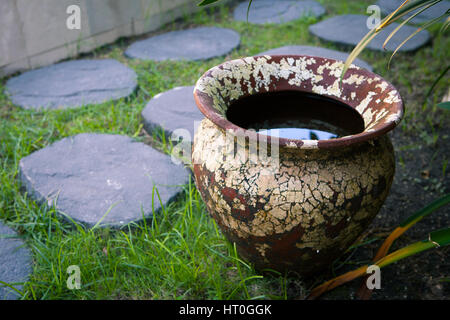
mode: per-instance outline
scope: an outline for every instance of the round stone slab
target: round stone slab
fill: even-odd
[[[165,155],[142,143],[136,142],[127,136],[85,133],[63,139],[21,159],[19,167],[21,181],[28,193],[34,196],[40,202],[46,202],[75,221],[91,227],[95,225],[105,216],[100,225],[104,226],[119,227],[130,222],[152,217],[152,207],[157,211],[182,191],[181,186],[189,182],[189,173],[184,167],[173,163],[170,156]],[[157,193],[153,191],[153,186],[157,188],[162,202],[159,201]]]
[[[0,281],[7,283],[11,285],[20,291],[22,289],[22,285],[17,285],[14,283],[22,283],[27,281],[30,273],[32,272],[31,259],[31,255],[28,249],[23,242],[14,231],[0,222]],[[8,287],[5,287],[0,283],[0,300],[14,300],[20,298],[20,295],[15,291]]]
[[[433,19],[437,18],[443,14],[450,9],[450,1],[443,1],[438,3],[427,9],[410,20],[410,22],[416,24],[420,24]],[[380,7],[383,14],[387,15],[391,13],[397,9],[405,0],[379,0],[376,4]],[[405,18],[407,18],[419,10],[416,10],[411,13],[406,15]]]
[[[134,43],[125,51],[125,55],[131,58],[136,58],[146,60],[164,61],[165,60],[204,60],[219,56],[225,55],[240,45],[240,35],[234,30],[216,27],[200,27],[191,29],[170,32],[152,37],[145,40],[139,41]]]
[[[329,41],[354,46],[369,32],[366,23],[368,16],[360,15],[353,15],[347,14],[333,17],[310,26],[309,31],[320,38]],[[430,39],[430,34],[426,31],[421,31],[403,45],[398,51],[414,51],[426,44]],[[413,27],[405,25],[391,38],[386,47],[387,50],[392,51],[405,39],[417,29]],[[399,24],[393,23],[384,29],[368,44],[367,48],[374,50],[383,51],[382,45],[387,37]]]
[[[279,24],[298,19],[307,16],[319,17],[325,13],[325,9],[317,2],[308,0],[304,1],[284,1],[262,0],[252,2],[248,16],[248,22],[256,24],[261,24],[272,23]],[[248,1],[239,4],[234,11],[234,20],[247,22],[247,17]]]
[[[186,86],[184,87],[178,87],[159,94],[153,97],[148,103],[142,112],[142,116],[145,130],[150,134],[157,128],[163,128],[167,136],[169,136],[175,131],[183,133],[181,129],[186,130],[185,135],[189,134],[190,141],[192,142],[193,140],[196,125],[205,117],[199,110],[196,105],[193,94],[194,86]]]
[[[137,77],[134,71],[117,61],[112,59],[102,60],[73,60],[26,72],[16,77],[11,78],[6,84],[6,90],[14,104],[27,109],[51,109],[79,107],[88,104],[97,104],[129,96],[137,88]]]
[[[283,55],[287,54],[315,56],[345,61],[349,54],[347,53],[329,49],[319,47],[309,46],[291,45],[293,46],[285,46],[265,51],[257,55]],[[373,67],[366,62],[358,58],[352,63],[358,66],[366,69],[372,71]]]

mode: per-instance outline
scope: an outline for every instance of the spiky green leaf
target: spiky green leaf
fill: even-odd
[[[401,228],[411,224],[413,221],[417,222],[428,215],[440,208],[450,203],[450,194],[447,194],[432,202],[403,221],[400,224]]]
[[[204,6],[212,4],[219,1],[220,0],[204,0],[197,5],[199,6]]]
[[[436,105],[439,107],[447,110],[450,110],[450,101],[445,101],[447,102],[443,102]]]

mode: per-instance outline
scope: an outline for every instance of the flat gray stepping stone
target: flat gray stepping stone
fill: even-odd
[[[178,87],[159,94],[153,97],[148,103],[142,112],[142,116],[145,130],[150,134],[157,128],[163,128],[168,138],[176,129],[183,129],[188,131],[191,138],[190,140],[192,143],[196,126],[204,117],[197,107],[193,95],[194,86],[186,86],[184,87]]]
[[[219,56],[223,56],[230,52],[240,44],[240,35],[234,30],[216,27],[200,27],[191,29],[170,32],[139,41],[134,43],[125,51],[125,55],[131,58],[136,58],[146,60],[164,61],[165,60],[204,60]]]
[[[18,237],[17,233],[2,223],[0,221],[0,281],[10,284],[18,290],[21,291],[24,286],[15,284],[16,283],[22,283],[27,281],[32,270],[32,261],[30,252],[23,241]],[[15,291],[8,287],[4,286],[0,282],[0,300],[14,300],[20,298],[20,295]]]
[[[259,55],[283,55],[287,54],[316,56],[321,57],[344,61],[348,58],[349,53],[342,52],[334,50],[319,47],[309,46],[294,45],[290,46],[285,46],[269,50],[258,54]],[[366,62],[358,58],[352,63],[358,66],[366,69],[372,71],[373,67]]]
[[[248,22],[255,24],[261,24],[272,23],[279,24],[298,19],[307,16],[319,17],[325,13],[325,8],[316,2],[308,0],[302,1],[286,1],[261,0],[257,1],[253,1],[251,5],[248,17]],[[248,1],[239,4],[234,11],[234,20],[247,22],[247,17]]]
[[[171,157],[161,153],[150,147],[126,136],[105,134],[84,133],[65,138],[30,155],[21,159],[19,167],[21,181],[28,193],[32,195],[39,201],[52,206],[56,203],[56,209],[76,221],[90,227],[98,223],[103,216],[109,211],[100,224],[104,226],[119,227],[130,222],[152,217],[152,200],[153,186],[157,188],[164,206],[183,190],[181,186],[189,182],[189,172],[182,166],[176,165],[171,161]],[[161,208],[161,204],[155,191],[153,205],[155,212]]]
[[[339,15],[310,26],[309,31],[313,34],[324,40],[347,45],[355,46],[369,31],[366,24],[368,16],[360,15],[349,15]],[[426,31],[421,31],[401,47],[398,51],[414,51],[426,44],[430,39],[430,34]],[[385,49],[392,51],[405,39],[417,29],[415,27],[407,26],[403,26],[391,39],[388,43]],[[399,24],[393,23],[381,31],[368,45],[368,49],[383,51],[382,45],[387,37]]]
[[[431,7],[427,9],[409,21],[415,24],[420,24],[433,19],[437,18],[443,14],[450,9],[450,1],[442,1]],[[376,4],[381,8],[381,12],[386,16],[391,13],[399,7],[405,0],[379,0]],[[416,10],[404,17],[407,18],[419,10]]]
[[[51,109],[79,107],[88,104],[97,104],[129,96],[137,88],[137,77],[134,71],[117,61],[112,59],[102,60],[73,60],[26,72],[7,81],[6,90],[14,104],[27,109]]]

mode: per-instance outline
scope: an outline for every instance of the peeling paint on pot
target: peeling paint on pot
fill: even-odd
[[[291,270],[306,275],[319,271],[327,266],[344,252],[368,226],[379,210],[388,194],[393,178],[395,166],[393,147],[386,133],[397,125],[403,114],[402,101],[396,89],[379,76],[352,65],[339,88],[343,63],[335,60],[306,56],[258,56],[229,61],[211,69],[198,80],[194,93],[197,104],[206,117],[201,123],[194,138],[193,161],[196,184],[209,211],[229,241],[235,242],[240,255],[260,269],[268,268],[283,271]],[[284,90],[295,90],[322,95],[344,103],[358,111],[364,121],[364,130],[360,133],[330,140],[297,140],[264,136],[237,126],[226,119],[226,110],[233,101],[253,94]],[[278,158],[269,156],[252,162],[252,141],[260,141],[263,137],[269,144],[269,150],[278,152]],[[248,140],[234,156],[226,152],[235,141],[229,139],[229,133],[248,136]]]

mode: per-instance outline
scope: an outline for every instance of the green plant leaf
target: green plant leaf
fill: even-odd
[[[442,207],[450,203],[450,194],[448,194],[432,202],[403,221],[400,224],[385,240],[378,250],[373,259],[374,262],[379,260],[386,256],[394,241],[406,232],[410,228],[425,217]],[[370,298],[371,292],[365,284],[364,280],[358,291],[357,296],[361,299],[366,300]]]
[[[379,260],[375,264],[381,268],[413,255],[429,249],[437,247],[433,242],[428,240],[418,242],[414,243],[396,251],[395,251]]]
[[[403,5],[397,10],[396,10],[392,16],[393,17],[391,18],[396,20],[417,9],[427,6],[431,3],[435,2],[435,0],[417,0],[407,3],[402,3],[405,5]],[[440,0],[436,2],[440,2],[443,0]]]
[[[435,245],[438,244],[440,248],[448,245],[450,244],[450,228],[445,228],[447,229],[443,229],[435,231],[430,233],[429,240],[427,241],[432,241]]]
[[[21,296],[25,295],[24,294],[24,293],[20,291],[12,285],[6,282],[0,280],[0,287],[7,287],[15,291],[16,292]]]
[[[447,102],[443,102],[436,105],[439,107],[447,110],[450,110],[450,101],[445,101]]]
[[[249,0],[249,3],[247,8],[246,17],[248,23],[248,21],[249,13],[252,2],[252,0]]]
[[[398,250],[377,261],[375,264],[379,266],[380,268],[412,255],[423,251],[432,248],[437,248],[446,246],[450,244],[450,228],[446,228],[444,229],[437,230],[430,233],[428,239],[420,242],[417,242],[408,246]]]
[[[450,68],[450,64],[449,66],[447,66],[435,80],[428,91],[425,96],[425,99],[424,104],[429,97],[437,84],[444,76]]]
[[[205,6],[211,4],[212,4],[219,1],[220,0],[204,0],[197,5],[199,6]]]
[[[382,28],[388,25],[392,22],[391,20],[394,14],[410,0],[406,0],[405,2],[400,5],[397,9],[386,17],[381,21],[379,26],[370,30],[360,41],[355,47],[349,55],[347,59],[344,64],[343,70],[341,74],[340,80],[340,84],[341,84],[345,74],[351,64],[362,51],[368,44],[376,35],[376,34],[380,32]]]
[[[417,212],[406,219],[400,223],[400,227],[406,228],[404,227],[410,227],[419,221],[423,218],[440,208],[450,203],[450,194],[447,194],[432,202]]]
[[[414,32],[401,42],[394,51],[391,56],[388,63],[388,69],[389,67],[392,59],[399,49],[408,41],[418,33],[434,24],[439,23],[443,17],[450,15],[450,9],[446,11],[446,13],[440,16],[425,23],[414,31]]]
[[[352,63],[356,58],[363,50],[367,45],[377,34],[377,32],[375,28],[370,31],[370,32],[366,34],[349,55],[347,59],[344,64],[340,79],[341,84],[345,74]]]
[[[443,24],[440,30],[440,34],[441,33],[445,32],[448,27],[450,24],[450,18],[449,16]]]
[[[409,2],[409,0],[406,0],[393,12],[383,19],[378,27],[371,30],[367,33],[355,47],[346,60],[342,71],[340,79],[340,83],[341,83],[349,67],[352,63],[362,51],[375,36],[384,28],[394,22],[398,20],[409,13],[417,9],[427,6],[432,3],[437,4],[443,0],[435,1],[437,0],[418,0]]]
[[[416,16],[435,4],[441,1],[437,0],[436,1],[429,4],[425,6],[406,19],[395,28],[386,38],[382,46],[383,48],[384,50],[385,48],[385,47],[389,41],[402,27]]]
[[[450,228],[446,228],[430,233],[428,239],[418,242],[412,244],[396,251],[373,263],[381,268],[396,262],[410,256],[432,248],[444,247],[450,244]],[[314,288],[306,299],[315,299],[324,293],[341,285],[362,276],[366,275],[366,270],[370,266],[366,265],[359,268],[332,279]]]
[[[394,241],[407,231],[410,228],[425,217],[442,207],[450,203],[450,194],[448,194],[434,201],[406,219],[400,223],[400,224],[386,239],[378,251],[373,260],[376,261],[384,257],[388,252]]]
[[[374,29],[378,32],[379,31],[393,22],[397,19],[399,18],[398,12],[407,4],[409,0],[405,0],[398,8],[388,15],[385,19],[381,21],[380,25],[376,28]]]

